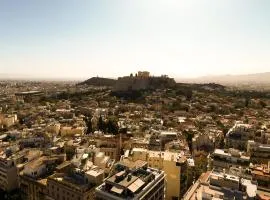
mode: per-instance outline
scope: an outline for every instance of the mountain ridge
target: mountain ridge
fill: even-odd
[[[245,84],[246,83],[268,84],[270,84],[270,72],[266,72],[262,73],[247,74],[233,75],[229,74],[225,75],[210,75],[193,78],[178,78],[175,80],[180,81],[188,82],[207,83],[213,82],[216,83],[226,83],[230,84],[239,83]]]

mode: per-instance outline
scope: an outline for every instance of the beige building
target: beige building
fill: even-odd
[[[44,161],[44,157],[40,157],[40,158],[34,160],[25,165],[24,169],[20,174],[20,178],[19,182],[21,191],[22,191],[22,195],[23,199],[32,200],[44,199],[46,194],[46,179],[39,179],[42,175],[46,174],[46,165]]]
[[[104,178],[104,171],[100,169],[92,169],[88,171],[85,172],[75,168],[73,172],[69,174],[65,173],[56,173],[48,177],[47,186],[47,194],[50,200],[90,200],[94,199],[95,195],[95,189],[96,185],[101,184]]]
[[[54,135],[58,135],[60,131],[61,124],[59,123],[51,123],[53,124],[49,124],[45,129],[46,131],[53,134]]]
[[[90,144],[92,144],[96,146],[96,147],[100,149],[100,152],[104,152],[105,154],[105,156],[109,156],[111,159],[118,160],[120,159],[120,154],[121,148],[122,148],[129,142],[129,138],[121,135],[122,134],[116,135],[105,135],[101,134],[103,135],[97,135],[94,137],[90,137]]]
[[[95,165],[104,170],[106,175],[107,174],[108,174],[115,161],[110,158],[110,156],[106,156],[104,152],[100,152],[96,153],[94,160],[94,165]]]
[[[210,166],[216,170],[220,170],[221,172],[224,168],[228,173],[232,168],[236,169],[239,168],[239,170],[244,168],[248,168],[250,163],[250,157],[244,152],[242,152],[236,149],[231,149],[227,149],[226,150],[220,149],[215,149],[211,156],[211,160],[210,158],[209,163],[210,161],[209,166]],[[240,170],[239,173],[241,173]]]
[[[128,148],[143,148],[147,149],[149,146],[149,140],[147,138],[143,138],[137,137],[139,138],[131,138],[128,145],[126,146],[128,147],[124,147],[127,149]]]
[[[7,128],[15,124],[17,120],[17,114],[6,115],[0,114],[0,124]]]
[[[46,199],[47,189],[47,180],[46,178],[42,179],[38,179],[38,180],[34,178],[29,176],[23,175],[24,176],[20,176],[20,187],[22,199],[27,200],[44,200]]]
[[[158,169],[163,170],[166,175],[165,180],[166,178],[166,199],[180,199],[183,194],[185,189],[186,189],[186,173],[187,161],[186,157],[182,156],[181,154],[172,152],[156,151],[150,151],[146,149],[138,148],[133,148],[131,152],[130,153],[126,153],[125,156],[133,161],[142,160],[148,162],[149,167],[155,168]],[[182,181],[183,185],[180,185]]]
[[[47,193],[47,178],[53,171],[56,165],[61,163],[66,160],[65,159],[65,155],[57,155],[53,156],[43,156],[36,159],[28,163],[24,166],[24,169],[20,172],[19,185],[19,186],[21,190],[22,198],[26,200],[41,200],[46,199]]]

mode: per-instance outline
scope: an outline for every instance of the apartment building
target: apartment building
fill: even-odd
[[[58,200],[91,200],[95,198],[95,187],[100,184],[101,184],[104,178],[104,171],[98,168],[85,171],[75,168],[71,172],[67,173],[56,173],[48,177],[47,184],[47,195],[49,199]]]
[[[30,200],[34,200],[45,199],[46,193],[46,179],[44,178],[45,179],[40,178],[41,176],[46,174],[47,170],[46,165],[44,161],[44,157],[41,157],[37,159],[30,162],[26,165],[25,165],[24,169],[20,174],[20,176],[19,183],[22,194],[22,198],[25,199]]]
[[[128,158],[133,161],[142,160],[148,162],[149,167],[155,168],[158,169],[163,170],[166,175],[166,199],[180,199],[180,198],[184,193],[187,188],[186,187],[186,182],[187,178],[186,177],[187,161],[186,157],[179,153],[172,152],[158,151],[150,151],[146,149],[138,148],[133,148],[129,153],[125,155]]]
[[[165,180],[165,175],[163,171],[156,169],[150,168],[147,166],[147,162],[141,161],[135,161],[123,160],[116,164],[114,174],[109,177],[105,182],[96,188],[96,199],[101,200],[122,200],[126,199],[135,200],[164,200]]]
[[[24,169],[20,172],[19,179],[19,185],[21,190],[22,196],[23,199],[30,200],[41,200],[46,198],[47,194],[47,177],[51,174],[52,174],[55,169],[56,166],[64,161],[65,161],[65,155],[55,155],[53,156],[43,156],[36,159],[32,161],[27,163],[24,167]]]
[[[182,199],[185,200],[214,200],[212,199],[218,200],[229,199],[227,200],[236,199],[244,199],[251,200],[256,199],[257,186],[256,183],[248,179],[241,178],[237,176],[232,175],[221,172],[213,172],[209,171],[201,175],[201,176],[189,189]]]
[[[165,144],[167,144],[167,143],[177,139],[178,134],[177,132],[167,131],[162,131],[159,136],[161,148],[161,149],[163,152],[165,148]]]
[[[215,138],[213,137],[209,134],[198,133],[200,134],[196,134],[192,139],[192,152],[200,151],[201,150],[205,150],[209,152],[210,151],[214,149],[215,143]]]
[[[233,148],[242,150],[246,150],[247,148],[247,144],[248,140],[252,140],[255,136],[254,126],[248,124],[244,124],[237,122],[228,132],[226,135],[225,140],[226,146],[229,148]]]
[[[112,159],[119,160],[120,158],[121,150],[124,145],[128,142],[129,138],[120,134],[118,135],[106,135],[100,134],[102,135],[95,135],[95,136],[90,138],[92,142],[90,143],[92,144],[96,146],[96,147],[100,149],[100,152],[104,152],[106,156],[108,156]]]
[[[220,149],[215,149],[211,156],[210,162],[209,165],[210,166],[216,170],[220,170],[221,172],[224,168],[227,172],[233,169],[232,168],[236,169],[239,168],[248,168],[250,163],[250,157],[244,152],[240,151],[236,149],[231,148],[229,149],[224,149],[226,150]]]
[[[17,174],[17,170],[16,165],[13,160],[4,156],[1,156],[0,159],[0,189],[4,190],[5,191],[10,191],[18,187]]]
[[[261,163],[268,164],[268,162],[270,159],[270,144],[264,144],[256,142],[252,140],[249,140],[247,146],[247,151],[249,154],[253,163]]]

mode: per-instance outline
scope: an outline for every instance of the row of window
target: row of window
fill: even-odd
[[[48,189],[49,189],[49,195],[53,197],[54,198],[56,197],[57,200],[82,200],[83,198],[77,195],[74,195],[73,193],[66,190],[62,188],[60,189],[59,187],[52,185],[50,185]],[[90,195],[88,195],[87,199],[92,199],[91,193]]]

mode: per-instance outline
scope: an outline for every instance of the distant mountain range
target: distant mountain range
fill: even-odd
[[[248,83],[257,84],[270,84],[270,72],[264,72],[266,73],[261,73],[242,75],[228,75],[208,76],[204,76],[196,78],[189,78],[191,79],[186,78],[182,79],[181,78],[175,79],[178,81],[176,82],[203,83],[211,83],[230,84],[250,84]]]

